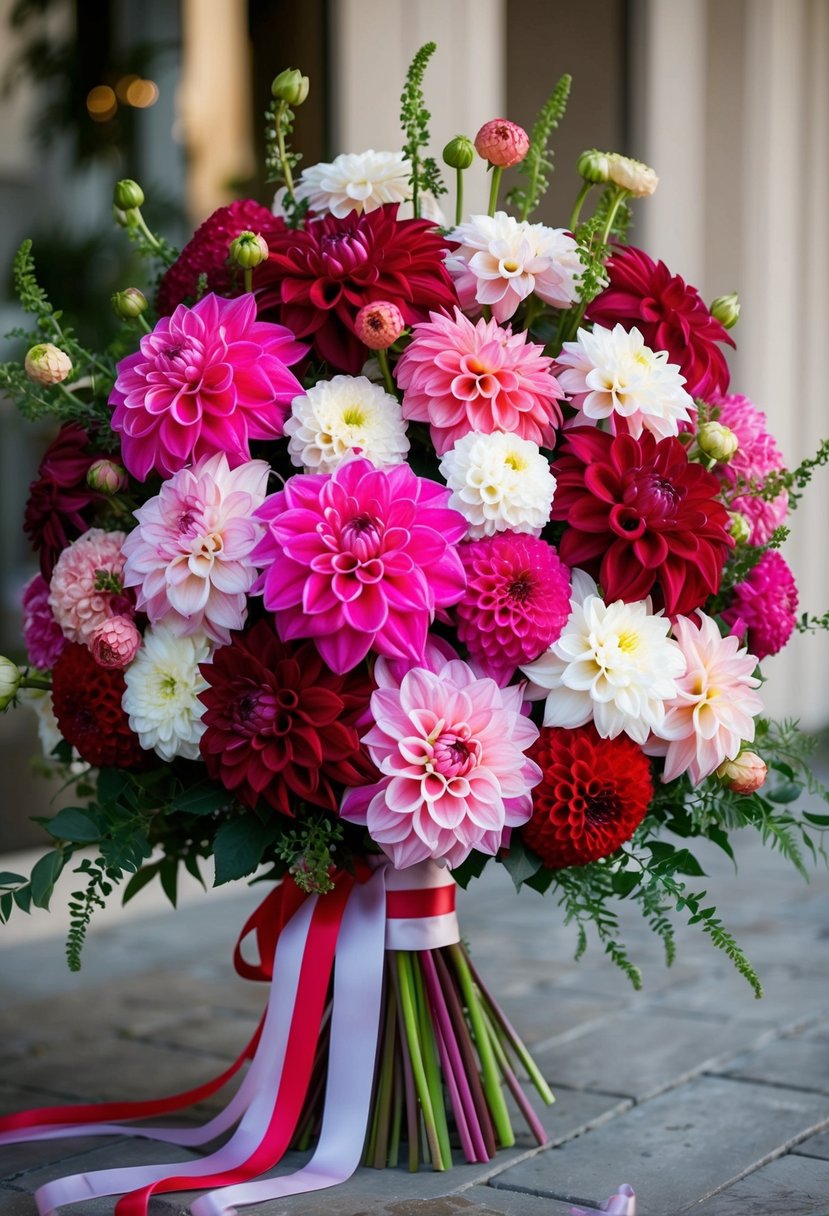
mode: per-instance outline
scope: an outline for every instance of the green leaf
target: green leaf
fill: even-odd
[[[209,815],[227,806],[232,799],[227,790],[207,782],[202,782],[186,790],[173,800],[172,811],[199,816]]]
[[[723,829],[712,825],[708,828],[707,832],[708,838],[727,854],[732,861],[736,862],[735,856],[727,834]]]
[[[176,857],[167,857],[162,861],[159,872],[162,889],[174,908],[176,908],[177,898],[178,865]]]
[[[543,895],[547,892],[554,882],[556,877],[556,871],[542,868],[533,876],[525,881],[524,885],[534,890]]]
[[[694,876],[705,876],[705,872],[696,858],[686,849],[677,851],[671,863],[671,872]]]
[[[769,801],[779,805],[784,805],[789,804],[797,800],[801,796],[804,786],[795,780],[781,783],[774,788],[764,792],[766,797]]]
[[[11,886],[21,884],[26,881],[25,877],[12,872],[0,872],[0,887]]]
[[[510,875],[517,890],[520,890],[521,885],[536,874],[543,866],[542,860],[526,846],[519,836],[514,835],[511,840],[508,853],[500,859],[505,868]]]
[[[124,771],[116,768],[102,768],[98,775],[96,794],[98,801],[103,805],[117,805],[121,797],[130,785],[130,778]]]
[[[272,823],[264,824],[253,814],[247,814],[220,825],[214,840],[214,852],[215,868],[214,887],[247,876],[257,868],[267,847],[277,836],[278,830]]]
[[[634,871],[620,871],[614,873],[612,880],[613,891],[621,898],[627,897],[639,884],[641,880],[641,873]]]
[[[818,827],[829,827],[829,815],[820,815],[810,812],[806,812],[804,811],[801,816],[810,823]],[[0,885],[2,885],[2,875],[0,875]]]
[[[101,836],[101,829],[89,813],[79,807],[67,807],[60,811],[52,819],[45,822],[46,829],[54,838],[79,843],[87,843],[99,840]]]
[[[462,864],[452,870],[452,876],[457,884],[465,890],[471,880],[480,876],[490,859],[489,856],[473,850]]]
[[[198,856],[193,853],[188,853],[184,859],[185,867],[189,874],[198,881],[206,891],[206,886],[200,869]]]
[[[8,892],[0,896],[0,923],[5,923],[9,920],[14,904],[12,893]]]
[[[128,882],[124,890],[122,902],[126,904],[146,886],[149,884],[159,871],[159,865],[156,864],[146,867],[136,872]]]
[[[654,862],[658,863],[663,862],[672,857],[676,850],[675,846],[666,841],[648,841],[646,847],[650,850]]]
[[[13,892],[13,899],[15,904],[25,913],[29,913],[31,902],[31,889],[30,884],[18,889]]]
[[[60,875],[64,865],[64,859],[61,853],[52,851],[40,858],[33,868],[30,881],[32,903],[36,906],[44,909],[48,909],[55,882]]]

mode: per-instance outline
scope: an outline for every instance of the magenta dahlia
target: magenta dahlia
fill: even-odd
[[[784,468],[785,463],[774,438],[767,430],[765,414],[744,396],[736,394],[714,399],[711,404],[715,407],[717,420],[735,433],[739,447],[729,462],[717,466],[716,473],[732,491],[727,500],[730,508],[746,516],[751,526],[750,544],[761,545],[767,542],[776,528],[783,524],[788,513],[788,495],[785,489],[769,502],[757,494],[747,493],[737,483],[762,484],[769,475]]]
[[[647,345],[654,351],[668,351],[671,363],[678,364],[686,382],[684,387],[691,396],[710,400],[712,395],[726,392],[729,381],[729,368],[719,344],[724,343],[734,346],[733,340],[721,323],[712,316],[697,290],[669,271],[663,262],[655,262],[639,248],[629,246],[615,249],[607,264],[610,285],[590,304],[586,318],[609,328],[620,322],[627,330],[635,327],[641,332]]]
[[[620,599],[630,602],[655,594],[669,615],[690,613],[718,590],[725,559],[733,541],[728,532],[729,518],[726,508],[716,499],[720,489],[718,479],[698,464],[689,461],[685,448],[675,437],[658,441],[646,430],[638,440],[628,435],[613,436],[593,428],[580,427],[568,431],[552,470],[558,480],[551,518],[568,523],[559,546],[560,557],[571,567],[580,566],[598,579],[607,603]]]
[[[199,669],[209,686],[198,696],[205,706],[200,749],[211,777],[217,779],[245,805],[254,806],[260,798],[282,814],[293,815],[297,799],[337,812],[341,787],[363,784],[377,776],[370,761],[361,748],[356,723],[366,711],[372,687],[368,677],[353,672],[344,677],[329,670],[311,642],[298,645],[281,643],[269,622],[261,620],[246,634],[235,634],[230,645],[221,648]]]
[[[153,469],[167,477],[200,457],[224,451],[232,468],[250,459],[249,440],[281,438],[292,398],[302,393],[302,385],[287,368],[301,359],[307,351],[285,327],[256,320],[256,304],[251,293],[230,301],[209,293],[191,309],[181,304],[170,318],[161,318],[152,333],[141,338],[140,349],[120,362],[110,402],[114,407],[111,427],[120,434],[123,460],[130,472],[142,482]]]
[[[554,548],[542,540],[528,535],[503,532],[480,540],[462,544],[459,551],[467,576],[467,590],[455,608],[458,637],[466,646],[471,659],[480,670],[502,684],[506,683],[520,664],[536,659],[559,637],[570,613],[570,571],[558,558]]]
[[[326,662],[338,673],[355,667],[371,649],[388,656],[422,660],[427,631],[437,610],[458,602],[465,588],[464,570],[456,546],[467,530],[463,516],[448,507],[449,489],[416,475],[406,463],[378,470],[363,458],[344,464],[333,475],[294,475],[282,490],[268,498],[255,514],[267,523],[267,533],[254,551],[251,559],[265,569],[253,591],[264,591],[265,607],[276,614],[276,625],[283,640],[312,637]]]
[[[50,669],[69,643],[55,618],[49,603],[50,587],[41,574],[36,574],[24,588],[21,603],[23,611],[23,632],[25,647],[30,663],[37,668]]]
[[[88,488],[86,478],[90,467],[98,458],[88,432],[77,422],[63,424],[55,439],[50,443],[38,467],[37,475],[31,484],[25,508],[24,530],[40,560],[42,575],[48,580],[60,554],[71,541],[86,531],[90,524],[95,504],[101,501],[102,495]]]
[[[302,229],[286,230],[269,237],[270,256],[257,272],[260,314],[274,309],[279,320],[301,338],[310,340],[318,358],[327,362],[334,370],[354,375],[359,373],[366,359],[366,349],[355,333],[356,316],[365,305],[378,301],[397,305],[407,326],[426,318],[430,310],[451,309],[458,299],[442,260],[448,246],[429,220],[397,220],[397,205],[387,205],[359,215],[353,212],[342,218],[329,214]]]
[[[792,571],[780,553],[769,549],[743,582],[733,589],[731,601],[722,615],[735,634],[745,637],[748,650],[760,660],[778,653],[787,643],[795,627],[798,602],[798,591]]]

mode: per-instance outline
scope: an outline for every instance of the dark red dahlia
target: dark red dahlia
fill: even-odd
[[[242,232],[250,230],[262,235],[269,244],[273,233],[285,229],[284,221],[254,200],[244,198],[218,209],[203,222],[161,279],[157,294],[156,303],[159,316],[169,316],[181,302],[193,302],[197,296],[199,275],[207,276],[207,290],[226,297],[240,294],[244,286],[241,270],[235,272],[227,264],[229,244]]]
[[[133,768],[143,764],[149,755],[141,748],[138,738],[130,729],[127,716],[120,705],[126,686],[123,671],[99,666],[85,645],[71,644],[60,655],[54,665],[52,695],[53,708],[61,734],[78,752],[82,759],[96,767],[111,766],[123,768]]]
[[[668,351],[671,363],[677,363],[686,379],[685,389],[693,396],[707,399],[727,391],[730,373],[720,343],[735,344],[722,324],[712,316],[697,290],[669,271],[663,262],[655,262],[644,252],[634,247],[618,248],[607,263],[610,284],[589,306],[587,319],[611,328],[618,322],[628,329],[636,327],[652,349]]]
[[[600,738],[593,723],[573,729],[542,728],[539,737],[526,754],[542,768],[543,778],[533,791],[533,816],[521,829],[523,840],[552,869],[585,864],[610,855],[632,836],[645,815],[654,793],[650,765],[638,745],[625,735],[610,739]]]
[[[255,282],[262,316],[276,309],[277,319],[301,338],[311,339],[318,358],[327,362],[335,371],[358,374],[369,353],[354,333],[356,315],[364,305],[382,300],[397,305],[407,325],[427,319],[430,310],[451,310],[458,300],[442,258],[448,246],[429,220],[397,220],[397,204],[339,218],[330,214],[308,223],[303,230],[285,230],[268,238],[270,257],[258,270]]]
[[[673,437],[659,441],[647,430],[638,440],[628,435],[613,436],[595,428],[579,427],[567,432],[552,469],[558,481],[551,516],[568,524],[559,545],[560,556],[570,567],[579,566],[597,578],[606,600],[637,601],[650,595],[671,615],[686,614],[701,606],[719,587],[724,561],[734,542],[729,533],[729,514],[716,497],[720,489],[718,478],[690,460],[683,445]]]
[[[63,425],[43,456],[35,478],[31,484],[24,514],[24,530],[40,560],[41,572],[48,582],[58,557],[68,544],[89,529],[94,506],[103,497],[89,488],[85,480],[89,469],[100,454],[94,450],[89,435],[79,423],[72,422]]]
[[[337,787],[362,785],[376,778],[375,770],[360,746],[357,723],[366,710],[373,686],[367,677],[354,672],[344,676],[334,674],[321,660],[314,643],[284,644],[277,637],[270,622],[262,620],[245,634],[234,634],[231,644],[216,651],[212,663],[202,665],[200,670],[211,686],[199,695],[207,710],[202,718],[207,727],[199,745],[210,776],[221,781],[244,804],[253,806],[260,798],[285,815],[293,815],[292,803],[300,799],[336,812],[340,804]]]

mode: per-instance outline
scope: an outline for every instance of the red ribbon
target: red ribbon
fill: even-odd
[[[454,913],[456,906],[456,885],[451,885],[428,888],[405,890],[388,890],[386,894],[386,914],[389,919],[419,919]]]

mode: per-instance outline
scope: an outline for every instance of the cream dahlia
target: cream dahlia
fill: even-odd
[[[470,432],[457,441],[441,460],[440,470],[451,490],[450,506],[461,512],[469,523],[468,536],[476,538],[507,530],[538,535],[548,521],[556,483],[547,461],[535,443],[511,434]]]
[[[291,461],[308,473],[330,473],[355,456],[362,456],[378,468],[398,464],[405,460],[409,445],[400,405],[396,399],[364,376],[354,377],[341,375],[327,381],[320,381],[294,400],[285,427]]]
[[[198,695],[208,687],[198,665],[210,662],[211,646],[204,634],[183,637],[173,633],[164,624],[147,630],[137,655],[124,673],[126,688],[122,698],[122,708],[128,716],[130,729],[137,734],[142,748],[154,751],[167,762],[177,757],[199,759],[199,742],[205,729],[201,720],[204,710]]]
[[[351,212],[369,212],[389,203],[403,203],[411,197],[411,180],[412,166],[403,153],[368,151],[361,153],[347,153],[337,156],[332,163],[322,162],[304,169],[296,185],[296,198],[302,201],[307,200],[309,209],[314,212],[328,212],[341,219]]]
[[[109,617],[129,610],[131,600],[124,594],[122,546],[126,535],[122,532],[108,532],[99,528],[91,528],[61,553],[53,571],[49,593],[49,606],[65,637],[70,641],[89,645],[96,627]]]

